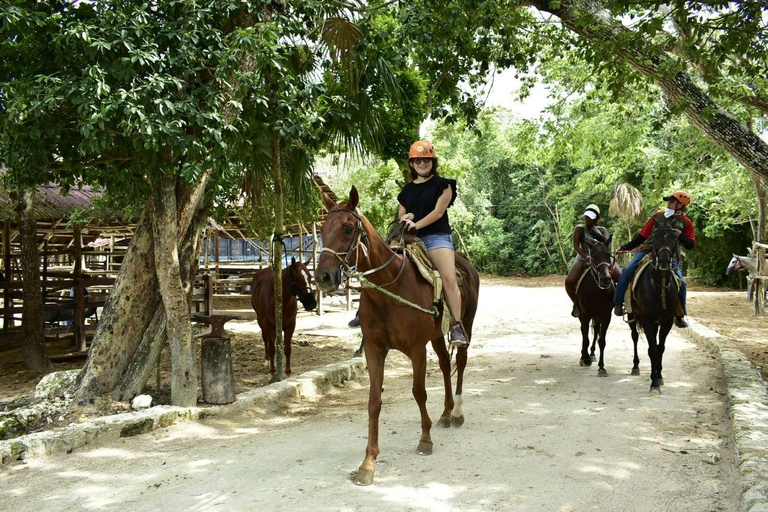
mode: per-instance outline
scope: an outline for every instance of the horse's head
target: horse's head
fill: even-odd
[[[291,264],[287,269],[290,281],[290,291],[291,295],[298,297],[307,312],[313,310],[317,305],[315,296],[311,289],[311,276],[305,264],[292,258]]]
[[[672,259],[676,257],[678,246],[678,240],[676,230],[671,226],[664,224],[658,224],[653,232],[653,253],[656,268],[665,272],[670,269]]]
[[[593,274],[598,285],[602,289],[606,289],[610,288],[612,281],[611,275],[615,261],[608,248],[613,237],[609,236],[605,243],[597,241],[588,242],[590,258],[590,269]]]
[[[335,291],[345,279],[344,274],[349,272],[351,267],[357,266],[359,259],[367,254],[367,235],[363,227],[363,215],[356,209],[360,198],[356,189],[353,185],[350,192],[348,202],[337,204],[330,198],[324,194],[323,201],[329,213],[321,229],[323,247],[315,273],[315,281],[320,289],[326,293]]]
[[[734,271],[739,271],[744,269],[739,258],[736,254],[733,254],[733,258],[730,261],[728,266],[726,270],[726,275],[731,276]]]

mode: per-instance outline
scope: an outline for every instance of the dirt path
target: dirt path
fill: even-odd
[[[104,446],[87,447],[70,455],[30,461],[0,472],[0,500],[14,511],[69,510],[168,510],[287,511],[306,510],[343,512],[363,510],[442,511],[684,511],[739,511],[739,486],[723,392],[723,379],[716,360],[672,332],[665,356],[665,387],[662,397],[648,397],[648,358],[641,346],[641,377],[631,377],[631,343],[626,325],[616,321],[609,331],[606,361],[609,377],[598,379],[596,366],[581,368],[578,363],[580,337],[575,320],[565,316],[567,299],[560,288],[521,288],[485,282],[469,365],[463,406],[467,421],[461,429],[434,430],[435,454],[425,458],[414,453],[419,434],[419,414],[410,393],[410,365],[404,357],[392,353],[388,359],[380,440],[382,450],[373,487],[356,487],[347,479],[362,460],[367,432],[367,382],[351,382],[316,400],[305,399],[274,410],[254,410],[249,414],[178,425]],[[441,410],[441,382],[435,360],[428,375],[429,408],[434,420]],[[341,313],[336,320],[342,326],[350,315]]]

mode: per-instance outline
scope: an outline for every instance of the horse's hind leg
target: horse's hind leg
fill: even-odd
[[[419,345],[410,353],[413,369],[413,383],[412,392],[420,410],[422,433],[418,444],[417,451],[420,455],[431,455],[433,450],[433,445],[430,432],[431,432],[432,421],[429,417],[426,405],[427,400],[427,396],[425,384],[426,374],[426,345]]]
[[[430,341],[438,357],[441,372],[443,376],[445,392],[444,403],[444,409],[436,425],[440,427],[447,428],[451,426],[450,414],[454,406],[454,402],[452,394],[450,356],[447,350],[444,337],[440,337]]]
[[[462,396],[463,392],[463,379],[464,373],[467,363],[467,347],[461,347],[457,349],[456,356],[456,371],[457,375],[456,392],[453,398],[454,403],[453,408],[451,411],[451,424],[455,427],[459,427],[463,425],[464,421],[464,417],[462,408],[463,402]]]

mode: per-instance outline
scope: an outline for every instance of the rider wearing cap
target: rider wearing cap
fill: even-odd
[[[634,258],[622,272],[617,285],[613,301],[615,305],[614,314],[621,317],[624,313],[623,304],[626,291],[640,262],[652,249],[653,240],[652,235],[656,224],[672,225],[680,243],[686,250],[692,250],[695,245],[695,233],[692,221],[684,213],[685,208],[691,204],[691,197],[686,191],[677,191],[662,199],[667,202],[666,210],[655,213],[643,227],[634,239],[620,247],[620,251],[628,251],[640,247]],[[683,311],[686,312],[686,285],[678,262],[675,257],[672,261],[672,267],[680,281],[680,299]],[[683,316],[677,316],[675,322],[676,327],[683,328],[689,326]]]
[[[573,246],[576,254],[565,281],[566,292],[573,302],[572,316],[578,317],[580,313],[576,293],[576,288],[585,264],[589,262],[589,246],[596,241],[606,244],[609,239],[609,233],[605,227],[597,225],[601,216],[599,207],[593,203],[586,207],[583,216],[584,224],[575,227],[572,238]],[[617,265],[612,270],[612,278],[616,283],[620,270]]]

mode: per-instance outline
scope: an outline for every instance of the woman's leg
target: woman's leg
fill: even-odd
[[[454,250],[446,248],[437,248],[428,252],[428,256],[440,274],[443,282],[443,287],[451,313],[452,318],[458,322],[461,318],[461,298],[456,279]]]
[[[580,312],[578,306],[576,292],[576,287],[580,276],[583,270],[583,260],[576,258],[572,264],[565,280],[565,288],[568,295],[572,299],[573,305],[572,316],[578,317]]]

